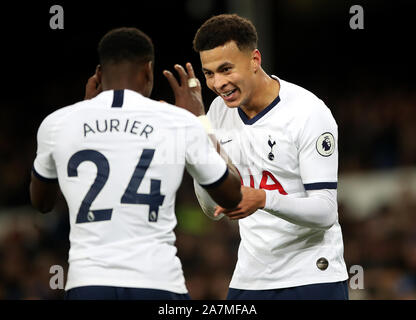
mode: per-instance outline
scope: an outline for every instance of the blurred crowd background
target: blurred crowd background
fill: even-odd
[[[320,0],[313,1],[230,0],[180,0],[130,4],[121,2],[109,7],[102,3],[88,5],[60,3],[29,4],[14,22],[7,19],[17,8],[2,8],[2,93],[0,103],[0,299],[62,299],[64,291],[50,289],[51,266],[58,265],[67,270],[68,234],[68,215],[64,206],[58,206],[52,214],[43,215],[30,208],[28,190],[32,165],[36,150],[36,131],[43,118],[54,110],[82,99],[86,80],[94,72],[97,62],[96,47],[100,37],[112,27],[135,26],[146,32],[153,40],[156,48],[155,85],[152,98],[174,102],[168,83],[162,76],[162,69],[172,69],[175,63],[192,62],[201,80],[199,56],[192,51],[192,38],[200,24],[214,14],[235,12],[252,19],[259,32],[259,48],[263,55],[263,65],[266,71],[308,89],[324,100],[334,115],[339,127],[339,219],[343,230],[346,267],[358,265],[364,269],[364,289],[350,289],[350,299],[416,299],[416,113],[416,85],[413,75],[415,53],[409,43],[414,30],[411,1],[364,1],[360,2]],[[224,219],[214,223],[201,212],[194,196],[191,178],[186,173],[177,198],[177,245],[190,295],[195,299],[224,299],[235,264],[239,241],[238,224]],[[64,9],[64,30],[49,29],[50,6],[60,4]],[[360,4],[364,10],[364,30],[352,30],[348,24],[352,14],[348,11],[353,4]],[[203,92],[207,109],[214,96],[204,87]]]

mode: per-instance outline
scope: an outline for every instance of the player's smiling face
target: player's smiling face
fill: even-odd
[[[210,50],[201,51],[200,55],[202,67],[205,77],[207,86],[218,95],[222,97],[227,106],[232,108],[246,105],[250,102],[254,86],[252,85],[254,74],[255,62],[251,51],[247,50],[241,51],[233,40],[223,45]]]

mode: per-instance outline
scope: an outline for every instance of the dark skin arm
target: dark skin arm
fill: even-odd
[[[177,72],[178,72],[180,80],[180,85],[175,77],[171,72],[167,70],[163,71],[164,76],[166,77],[174,93],[175,99],[175,105],[185,109],[197,116],[205,115],[205,111],[203,101],[202,99],[201,86],[199,81],[195,76],[193,68],[191,64],[187,62],[186,67],[187,71],[180,65],[176,64],[174,67]],[[197,79],[198,86],[191,88],[188,85],[188,79],[192,78]]]
[[[95,74],[89,78],[85,87],[85,95],[84,100],[91,99],[98,95],[98,94],[102,92],[101,79],[101,69],[100,65],[97,65]]]
[[[168,80],[175,94],[176,103],[175,104],[184,108],[197,116],[205,114],[202,102],[202,98],[195,98],[190,94],[201,95],[199,80],[197,88],[188,88],[187,83],[189,78],[195,77],[195,76],[191,63],[186,63],[186,70],[178,64],[174,66],[180,77],[181,85],[179,85],[172,73],[168,71],[164,71],[163,73]],[[233,208],[228,208],[221,205],[207,189],[210,196],[221,206],[216,209],[214,215],[218,216],[221,212],[228,216],[231,220],[236,220],[244,218],[252,214],[258,209],[263,208],[265,205],[266,195],[264,190],[241,186],[242,200]],[[225,160],[230,171],[235,176],[239,178],[239,174],[226,153],[220,146],[214,135],[210,134],[209,136],[213,143],[217,147],[217,151],[222,157]],[[193,103],[187,103],[189,99]],[[201,100],[201,104],[198,105],[199,100]],[[219,192],[218,197],[221,195]]]
[[[223,207],[217,207],[214,216],[217,216],[222,213],[229,217],[230,220],[236,220],[244,218],[250,215],[256,211],[256,210],[264,208],[265,205],[266,195],[265,191],[261,189],[257,189],[249,187],[243,186],[241,188],[242,196],[242,200],[235,209],[227,209]]]
[[[199,80],[197,82],[198,86],[191,88],[187,85],[190,78],[196,78],[191,63],[186,63],[186,71],[182,66],[178,65],[173,66],[179,75],[180,83],[179,83],[171,72],[166,70],[163,72],[173,90],[175,97],[175,105],[176,105],[185,109],[197,116],[205,115],[205,113],[201,91],[201,86]],[[216,147],[217,151],[223,158],[226,162],[229,170],[229,175],[218,187],[206,189],[207,191],[214,201],[223,207],[229,209],[235,208],[241,200],[240,179],[237,171],[225,154],[221,152],[220,145],[213,134],[208,136]]]
[[[38,210],[43,213],[51,212],[57,202],[59,195],[60,191],[59,186],[57,182],[46,182],[41,180],[32,173],[31,175],[30,192],[30,197],[32,206]]]

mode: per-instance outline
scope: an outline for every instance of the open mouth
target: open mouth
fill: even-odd
[[[221,93],[221,96],[226,100],[230,100],[232,99],[234,94],[237,90],[237,88],[226,92]]]

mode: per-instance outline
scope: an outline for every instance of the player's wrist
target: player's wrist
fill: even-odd
[[[266,195],[265,190],[261,189],[258,189],[258,208],[260,209],[264,209],[264,208],[266,204]]]

